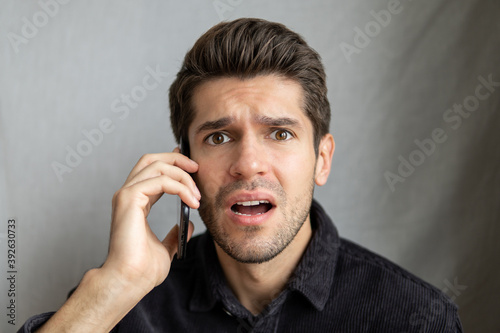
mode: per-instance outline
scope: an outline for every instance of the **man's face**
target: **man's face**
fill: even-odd
[[[188,132],[192,159],[199,163],[199,171],[194,176],[202,195],[199,212],[214,240],[229,255],[240,262],[253,263],[268,261],[277,255],[292,242],[305,222],[309,223],[309,211],[314,187],[316,158],[313,142],[313,129],[310,121],[302,110],[303,89],[294,81],[272,76],[259,76],[253,79],[223,78],[204,83],[196,89],[193,98],[195,116]]]

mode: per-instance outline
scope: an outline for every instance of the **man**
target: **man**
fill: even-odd
[[[170,89],[171,123],[176,139],[189,143],[190,159],[178,151],[143,156],[132,170],[124,185],[114,196],[109,254],[103,266],[86,273],[78,287],[59,311],[30,318],[21,331],[56,332],[263,332],[461,332],[461,326],[455,305],[438,290],[384,259],[348,241],[339,238],[331,221],[313,197],[314,185],[325,185],[329,174],[335,145],[329,130],[330,113],[324,71],[319,56],[298,35],[279,24],[255,19],[242,19],[218,24],[202,36],[186,56],[182,67]],[[148,227],[147,216],[152,206],[165,193],[178,196],[193,209],[198,209],[208,232],[190,240],[186,260],[173,260],[177,247],[177,226],[160,242]]]

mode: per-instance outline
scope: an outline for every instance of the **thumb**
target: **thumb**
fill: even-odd
[[[179,226],[176,224],[169,232],[163,240],[162,243],[165,247],[169,253],[171,260],[173,260],[174,255],[177,253],[178,249],[178,240]],[[190,220],[188,228],[188,242],[190,239],[194,231],[194,225]]]

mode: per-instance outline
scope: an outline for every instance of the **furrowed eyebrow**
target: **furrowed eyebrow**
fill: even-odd
[[[214,121],[208,121],[202,124],[198,127],[196,132],[199,133],[205,131],[211,131],[220,129],[227,126],[233,122],[233,118],[229,117],[225,117]]]
[[[295,119],[287,117],[282,117],[276,118],[265,116],[260,116],[255,120],[259,123],[271,127],[291,126],[300,127],[301,127],[300,123]]]
[[[287,117],[281,117],[275,118],[267,116],[257,116],[254,121],[259,124],[264,125],[270,127],[278,127],[287,126],[302,127],[299,122],[295,119]],[[212,121],[208,121],[200,125],[197,129],[196,133],[200,133],[206,131],[212,131],[221,129],[228,126],[235,121],[233,117],[225,117]]]

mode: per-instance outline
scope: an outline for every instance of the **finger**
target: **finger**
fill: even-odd
[[[190,175],[185,171],[175,166],[160,161],[156,161],[141,170],[128,182],[124,184],[124,187],[128,187],[134,184],[150,178],[158,177],[164,175],[169,177],[176,181],[180,182],[185,185],[191,188],[194,195],[199,199],[202,197],[194,181]]]
[[[194,231],[194,227],[195,228],[193,223],[190,220],[189,222],[188,231],[188,235],[187,240],[189,241],[192,236],[192,235]]]
[[[171,165],[174,165],[190,173],[195,173],[198,169],[198,164],[194,161],[183,155],[179,153],[158,153],[156,154],[146,154],[141,157],[130,173],[125,183],[127,183],[139,173],[142,169],[156,161],[161,161]]]
[[[169,232],[162,242],[162,243],[170,254],[170,258],[173,259],[174,255],[177,253],[178,249],[178,238],[179,226],[176,224]],[[194,231],[194,224],[190,221],[189,220],[188,235],[188,242],[190,239]]]
[[[198,170],[198,164],[192,160],[185,156],[179,153],[160,153],[156,154],[146,154],[141,157],[130,173],[127,181],[135,176],[139,172],[147,166],[151,164],[156,161],[161,161],[171,165],[175,165],[188,172],[193,173]]]
[[[164,175],[146,179],[136,183],[128,187],[122,188],[120,191],[122,195],[129,196],[126,202],[133,202],[134,200],[138,200],[140,206],[144,209],[149,205],[150,206],[154,204],[163,193],[174,195],[178,195],[187,205],[194,209],[199,208],[199,200],[193,192],[191,188],[180,182],[174,180],[168,176]],[[157,197],[154,199],[151,197]]]

